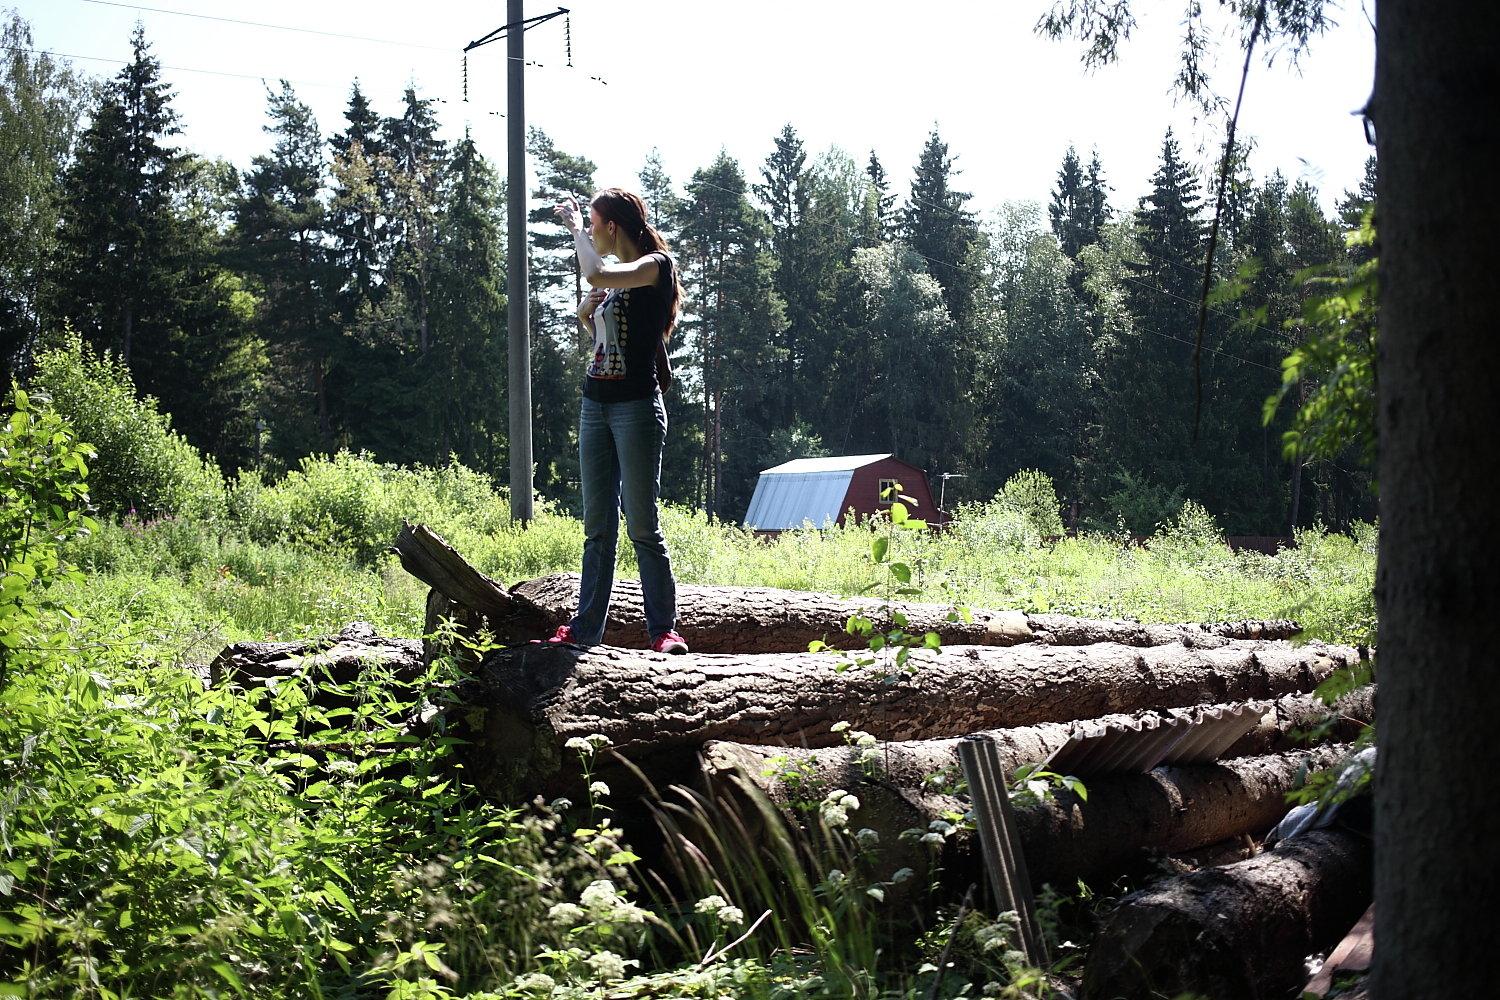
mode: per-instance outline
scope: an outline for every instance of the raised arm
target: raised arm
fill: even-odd
[[[581,211],[576,200],[570,196],[553,210],[573,235],[582,277],[596,288],[630,288],[654,285],[659,278],[659,266],[654,256],[646,255],[632,262],[607,264],[600,255],[588,233],[583,227]]]

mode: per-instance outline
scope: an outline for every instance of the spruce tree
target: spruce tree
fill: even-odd
[[[363,399],[382,399],[377,390],[348,369],[349,356],[334,320],[334,293],[341,283],[325,233],[326,219],[322,196],[325,167],[322,137],[310,108],[298,100],[291,85],[283,80],[279,91],[268,90],[268,133],[275,138],[271,152],[254,157],[235,211],[233,238],[240,262],[257,283],[262,300],[259,324],[274,368],[268,386],[272,449],[286,461],[317,451],[328,452],[347,441],[348,407],[356,390]]]
[[[392,198],[391,185],[392,166],[382,131],[382,122],[356,81],[352,87],[345,115],[346,129],[330,139],[332,186],[327,224],[334,261],[341,276],[337,294],[340,321],[347,331],[366,321],[378,305],[390,256],[387,244],[388,212]]]
[[[762,166],[762,182],[752,188],[765,211],[770,231],[769,248],[775,263],[775,288],[785,307],[786,323],[776,348],[781,367],[767,388],[770,427],[787,427],[805,415],[798,404],[804,396],[802,382],[807,345],[815,338],[818,302],[817,271],[813,253],[813,237],[808,218],[812,202],[812,190],[805,147],[792,125],[786,124],[774,141],[774,148]]]
[[[1084,177],[1082,167],[1074,148],[1069,145],[1058,173],[1057,183],[1048,206],[1048,215],[1053,233],[1057,238],[1065,255],[1070,259],[1075,258],[1082,247],[1091,241],[1080,225],[1084,209]]]
[[[924,259],[927,270],[941,285],[948,312],[960,329],[967,328],[973,320],[973,296],[976,289],[975,271],[971,257],[978,241],[978,226],[973,212],[967,206],[972,195],[955,189],[953,182],[959,172],[935,127],[927,139],[916,166],[909,198],[901,218],[901,233],[908,246]]]
[[[695,172],[689,183],[681,225],[683,278],[689,297],[690,322],[686,325],[702,385],[703,462],[698,494],[704,510],[713,518],[741,518],[770,440],[771,427],[764,401],[775,391],[772,384],[783,363],[775,345],[785,324],[784,307],[773,286],[773,263],[767,251],[768,229],[763,217],[749,201],[747,184],[741,166],[723,150],[712,164]]]
[[[176,201],[186,184],[190,158],[167,141],[180,131],[170,92],[139,24],[132,37],[132,59],[102,89],[65,180],[65,196],[54,271],[52,311],[96,347],[114,350],[131,366],[138,389],[157,396],[174,375],[159,368],[169,351],[172,326],[171,307],[181,280],[183,237]]]
[[[448,166],[433,272],[433,376],[424,387],[434,402],[429,461],[440,462],[452,455],[468,467],[482,469],[498,481],[506,470],[506,329],[505,270],[500,182],[467,131]]]
[[[895,195],[891,193],[889,176],[874,151],[872,149],[865,169],[869,184],[869,195],[866,212],[870,222],[863,243],[872,246],[892,238],[897,233],[897,221],[895,207]]]
[[[388,277],[393,293],[400,296],[398,307],[388,311],[400,334],[404,346],[424,356],[430,348],[430,298],[432,258],[435,250],[439,189],[447,157],[446,145],[437,137],[438,125],[431,98],[420,98],[412,86],[404,90],[402,115],[384,120],[383,137],[391,164],[392,196],[390,206],[390,264]]]
[[[543,131],[531,129],[528,148],[537,173],[537,187],[531,192],[531,208],[528,214],[530,318],[533,397],[552,400],[548,406],[538,409],[533,424],[533,452],[537,459],[536,488],[569,505],[578,498],[579,480],[576,441],[580,383],[590,345],[585,343],[575,312],[585,291],[571,233],[558,220],[552,209],[566,196],[575,195],[587,220],[589,199],[595,191],[595,164],[586,157],[561,150]]]
[[[1126,481],[1143,483],[1167,496],[1179,489],[1203,503],[1208,499],[1194,492],[1203,479],[1201,457],[1207,451],[1193,448],[1194,393],[1192,359],[1205,245],[1199,184],[1170,130],[1163,141],[1161,162],[1152,178],[1150,192],[1141,199],[1135,214],[1139,256],[1124,275],[1134,325],[1130,335],[1107,345],[1101,368],[1106,401],[1102,411],[1102,452],[1113,457]]]
[[[684,332],[687,328],[681,324],[667,346],[669,359],[678,378],[664,399],[670,430],[664,448],[662,463],[662,495],[664,499],[686,504],[694,501],[696,485],[701,477],[703,403],[696,380],[683,377],[694,363]],[[684,202],[662,164],[659,151],[653,148],[640,172],[641,195],[646,204],[649,222],[661,232],[680,265],[684,251],[678,228],[683,218]]]

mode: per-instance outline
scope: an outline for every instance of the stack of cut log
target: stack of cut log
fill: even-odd
[[[580,776],[570,739],[598,734],[656,785],[704,780],[721,788],[758,789],[787,812],[841,787],[862,803],[850,824],[875,831],[888,867],[922,870],[937,857],[930,846],[903,835],[966,808],[951,792],[924,779],[957,771],[956,740],[980,732],[996,742],[1010,767],[1044,760],[1074,737],[1079,720],[1137,716],[1166,709],[1265,700],[1265,716],[1220,758],[1132,773],[1086,775],[1087,799],[1067,792],[1016,810],[1019,834],[1033,882],[1061,885],[1116,872],[1146,852],[1178,855],[1265,833],[1286,811],[1285,795],[1309,772],[1339,763],[1361,722],[1373,721],[1373,691],[1355,692],[1311,747],[1299,735],[1328,716],[1309,692],[1335,669],[1355,664],[1359,650],[1314,642],[1292,645],[1296,623],[1274,620],[1162,626],[980,609],[956,619],[944,605],[887,602],[757,588],[678,587],[679,628],[694,652],[671,657],[646,651],[639,584],[617,583],[603,645],[533,643],[568,621],[576,603],[578,578],[560,574],[504,588],[476,571],[430,530],[408,524],[394,547],[408,570],[434,588],[428,604],[429,633],[444,616],[506,644],[474,662],[463,700],[473,744],[467,776],[491,795],[510,802],[575,790]],[[1215,928],[1232,895],[1261,916],[1235,920],[1244,932],[1221,935],[1226,949],[1242,947],[1248,933],[1279,942],[1300,971],[1302,956],[1342,934],[1368,903],[1368,851],[1336,834],[1322,833],[1219,871],[1214,887],[1172,886],[1122,907],[1101,954],[1122,968],[1151,969],[1147,990],[1173,980],[1169,972],[1197,920]],[[942,648],[913,651],[904,671],[886,660],[851,668],[839,652],[807,652],[813,639],[848,650],[864,643],[844,626],[857,613],[884,630],[903,617],[909,632],[937,632]],[[1260,996],[1266,968],[1252,961],[1214,981],[1214,996]],[[961,834],[945,838],[940,861],[948,871],[978,871],[977,847]],[[877,740],[876,759],[847,742],[851,730]],[[1094,997],[1114,996],[1118,976],[1100,971]]]

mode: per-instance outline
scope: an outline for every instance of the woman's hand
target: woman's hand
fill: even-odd
[[[592,314],[608,295],[608,289],[596,288],[587,293],[580,302],[578,313],[578,320],[586,326],[591,326]]]
[[[583,229],[583,216],[577,200],[569,194],[561,203],[554,207],[554,214],[558,216],[564,226],[575,235]]]

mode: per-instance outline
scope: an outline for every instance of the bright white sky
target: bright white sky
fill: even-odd
[[[1139,26],[1116,65],[1088,74],[1080,68],[1080,45],[1039,39],[1031,28],[1052,0],[887,2],[883,0],[766,0],[732,4],[715,0],[563,0],[570,10],[575,69],[565,68],[561,17],[527,34],[527,57],[542,64],[527,70],[528,118],[567,151],[589,155],[599,166],[599,183],[630,186],[653,145],[678,186],[725,147],[754,180],[782,125],[792,123],[814,155],[837,144],[863,163],[873,147],[902,194],[928,131],[936,123],[981,211],[1013,199],[1045,200],[1068,144],[1098,149],[1117,208],[1134,204],[1156,166],[1164,130],[1172,124],[1189,155],[1207,165],[1225,123],[1196,121],[1193,107],[1168,96],[1180,49],[1182,0],[1135,0]],[[462,102],[460,49],[505,21],[505,3],[468,0],[259,0],[255,4],[188,0],[142,0],[143,6],[99,0],[8,0],[31,22],[38,47],[79,57],[75,65],[97,75],[112,75],[128,55],[130,28],[140,19],[176,93],[187,147],[243,165],[267,147],[263,80],[290,79],[327,134],[340,130],[350,83],[357,76],[380,113],[395,113],[407,82],[434,98],[449,138],[471,125],[481,149],[504,173],[505,137],[503,40],[470,54],[468,105]],[[1368,148],[1355,109],[1365,103],[1373,76],[1374,34],[1360,0],[1343,0],[1336,27],[1318,39],[1296,70],[1282,56],[1270,70],[1259,59],[1251,72],[1239,132],[1256,143],[1250,166],[1259,179],[1275,169],[1318,185],[1326,208],[1360,180]],[[1229,41],[1213,77],[1217,91],[1232,100],[1241,61]],[[359,40],[185,16],[167,10],[385,40]],[[528,17],[556,9],[556,4],[529,2]]]

